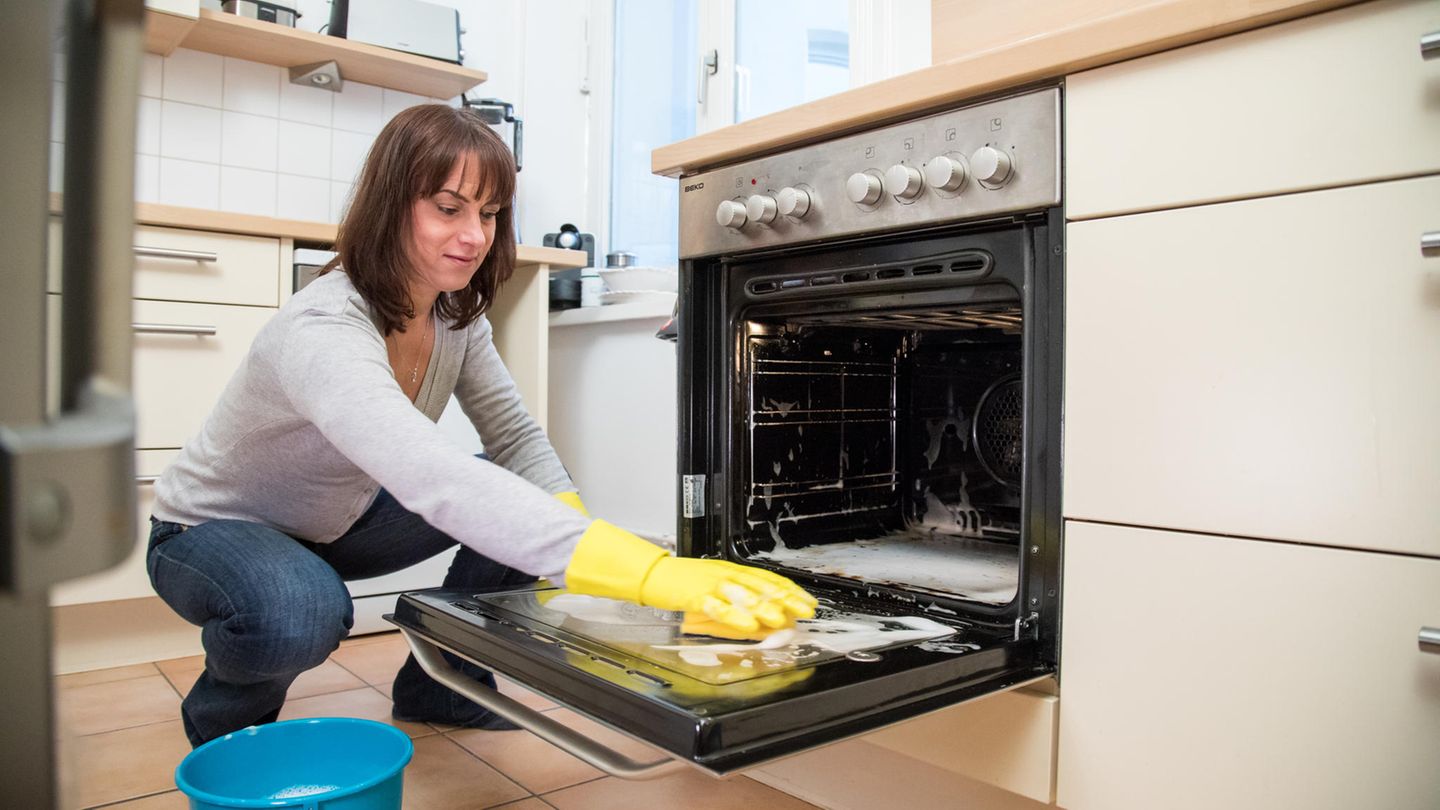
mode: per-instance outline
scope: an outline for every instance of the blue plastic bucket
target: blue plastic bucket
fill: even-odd
[[[243,729],[201,745],[184,758],[176,770],[176,785],[189,797],[192,810],[231,808],[303,808],[307,810],[401,810],[403,770],[413,755],[413,744],[403,732],[393,726],[357,718],[313,718],[284,721]]]

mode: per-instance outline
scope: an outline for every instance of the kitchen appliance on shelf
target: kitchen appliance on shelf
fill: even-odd
[[[460,24],[459,12],[451,7],[418,0],[331,0],[331,11],[327,33],[334,36],[461,65],[464,59],[460,38],[464,31]]]
[[[854,649],[800,639],[728,651],[679,632],[677,617],[622,607],[607,616],[576,609],[572,595],[541,589],[488,593],[429,591],[403,595],[393,616],[428,672],[610,774],[645,779],[685,762],[715,774],[729,773],[994,692],[1051,677],[1058,671],[1060,588],[1060,405],[1062,374],[1060,88],[1050,87],[934,114],[680,179],[678,554],[760,565],[793,578],[821,599],[822,628],[875,628],[897,634]],[[652,763],[630,759],[456,675],[439,650],[474,660],[664,752]]]
[[[133,551],[135,414],[131,394],[132,249],[136,116],[145,31],[143,0],[109,2],[9,0],[0,4],[0,26],[7,43],[0,140],[6,159],[6,192],[0,199],[0,222],[8,239],[0,268],[0,346],[4,346],[5,382],[0,387],[0,634],[7,648],[0,664],[1,761],[5,762],[4,803],[7,807],[46,808],[80,804],[56,784],[50,590],[57,583],[113,567]],[[59,346],[47,344],[47,264],[61,268]],[[52,149],[63,140],[63,161]],[[59,188],[49,178],[64,177]]]
[[[224,0],[221,7],[224,12],[230,13],[266,22],[270,22],[293,28],[301,15],[295,8],[263,0]]]

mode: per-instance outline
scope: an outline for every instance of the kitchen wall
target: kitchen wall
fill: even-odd
[[[141,79],[136,164],[136,195],[138,201],[323,222],[337,222],[358,170],[375,135],[392,116],[411,105],[435,101],[458,104],[458,99],[434,99],[348,81],[340,94],[289,83],[287,71],[279,67],[180,48],[169,57],[145,54]],[[589,178],[586,129],[591,111],[590,97],[581,90],[588,58],[585,37],[589,0],[437,0],[460,11],[466,66],[485,71],[491,78],[469,92],[470,98],[497,97],[513,104],[526,125],[525,157],[517,204],[522,241],[534,244],[564,221],[585,221]],[[329,0],[300,0],[300,28],[315,31],[328,22]],[[58,119],[52,146],[52,188],[59,191],[63,134]],[[55,82],[56,99],[62,98],[63,83]],[[496,128],[508,139],[509,126]]]

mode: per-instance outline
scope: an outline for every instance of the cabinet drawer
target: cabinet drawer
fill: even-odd
[[[150,531],[149,518],[153,501],[153,481],[178,454],[176,450],[141,450],[136,452],[137,498],[136,533],[136,546],[131,555],[116,568],[57,585],[51,592],[51,604],[55,606],[147,597],[154,596],[145,567],[145,553]]]
[[[1421,233],[1440,229],[1440,176],[1069,224],[1067,231],[1064,512],[1067,517],[1440,556],[1440,365],[1440,258],[1421,253]]]
[[[1390,0],[1368,3],[1081,73],[1066,79],[1066,153],[1067,215],[1072,219],[1440,172],[1440,61],[1421,59],[1419,37],[1440,28],[1440,5],[1430,0]]]
[[[147,226],[135,228],[134,243],[135,259],[134,298],[250,305],[275,307],[280,303],[281,239]],[[52,221],[48,285],[50,292],[61,292],[58,242],[59,226]]]
[[[222,390],[244,358],[255,336],[276,310],[269,308],[148,301],[136,301],[132,312],[138,330],[134,337],[134,388],[137,413],[137,448],[180,448],[195,433],[216,402]],[[194,331],[146,332],[150,329]]]
[[[1440,772],[1433,764],[1440,747],[1440,655],[1421,653],[1416,640],[1421,626],[1440,626],[1440,560],[1071,522],[1066,525],[1062,660],[1063,709],[1059,737],[1057,803],[1068,810],[1339,808],[1430,809],[1440,794]]]

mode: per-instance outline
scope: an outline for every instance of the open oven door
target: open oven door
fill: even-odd
[[[719,776],[869,731],[957,703],[1049,677],[1055,671],[1033,626],[1022,623],[1007,629],[955,620],[944,623],[912,615],[875,613],[877,606],[801,581],[822,603],[808,634],[762,642],[732,642],[681,633],[680,615],[541,587],[480,593],[434,590],[403,594],[390,620],[401,628],[423,668],[439,681],[610,775],[633,779],[652,778],[687,762]],[[651,745],[664,754],[651,762],[637,762],[495,691],[482,687],[449,665],[439,651],[447,651],[508,677],[579,713]]]

